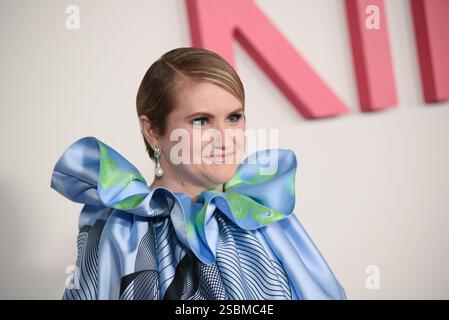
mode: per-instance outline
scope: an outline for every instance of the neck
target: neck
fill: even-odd
[[[177,179],[172,179],[164,175],[163,177],[159,178],[155,178],[153,182],[150,186],[150,188],[163,187],[173,192],[181,192],[187,194],[191,197],[193,202],[197,202],[196,201],[201,192],[208,188],[206,187],[187,183],[183,181],[175,180]],[[223,184],[219,184],[213,189],[223,191]]]

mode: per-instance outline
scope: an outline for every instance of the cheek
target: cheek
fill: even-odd
[[[178,166],[185,166],[194,160],[192,159],[193,151],[193,135],[192,131],[188,128],[183,127],[179,124],[173,123],[170,128],[168,128],[166,135],[164,138],[164,143],[168,152],[167,156],[171,157],[170,162]],[[184,171],[186,168],[183,168]]]

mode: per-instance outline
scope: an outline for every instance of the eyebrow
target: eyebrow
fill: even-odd
[[[192,118],[198,116],[206,116],[212,118],[215,116],[207,112],[198,111],[200,112],[196,112],[186,117],[186,119]],[[241,107],[239,107],[239,108],[233,111],[228,114],[229,115],[240,112],[245,110]]]

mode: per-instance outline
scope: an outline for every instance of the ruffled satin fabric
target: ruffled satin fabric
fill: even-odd
[[[195,203],[186,193],[174,192],[162,187],[150,188],[136,167],[115,150],[95,137],[84,137],[70,145],[56,162],[51,179],[51,188],[72,201],[83,204],[79,218],[76,267],[71,279],[63,294],[63,299],[158,299],[207,300],[346,299],[345,291],[293,212],[295,201],[295,178],[297,163],[296,155],[290,149],[267,149],[254,152],[241,162],[232,178],[224,184],[224,192],[211,189],[204,190]],[[270,167],[273,163],[277,164],[275,169]]]

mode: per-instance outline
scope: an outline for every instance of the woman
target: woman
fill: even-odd
[[[187,47],[172,50],[164,54],[146,72],[137,93],[137,110],[141,130],[149,156],[156,162],[155,178],[150,187],[135,167],[114,149],[95,137],[85,137],[72,144],[56,162],[50,186],[70,200],[84,204],[79,220],[78,251],[75,273],[63,295],[66,299],[346,299],[344,291],[320,253],[294,215],[296,158],[294,153],[287,149],[268,149],[255,152],[243,159],[245,144],[244,90],[237,73],[222,57],[206,49]],[[268,168],[261,158],[275,162],[276,169]]]

